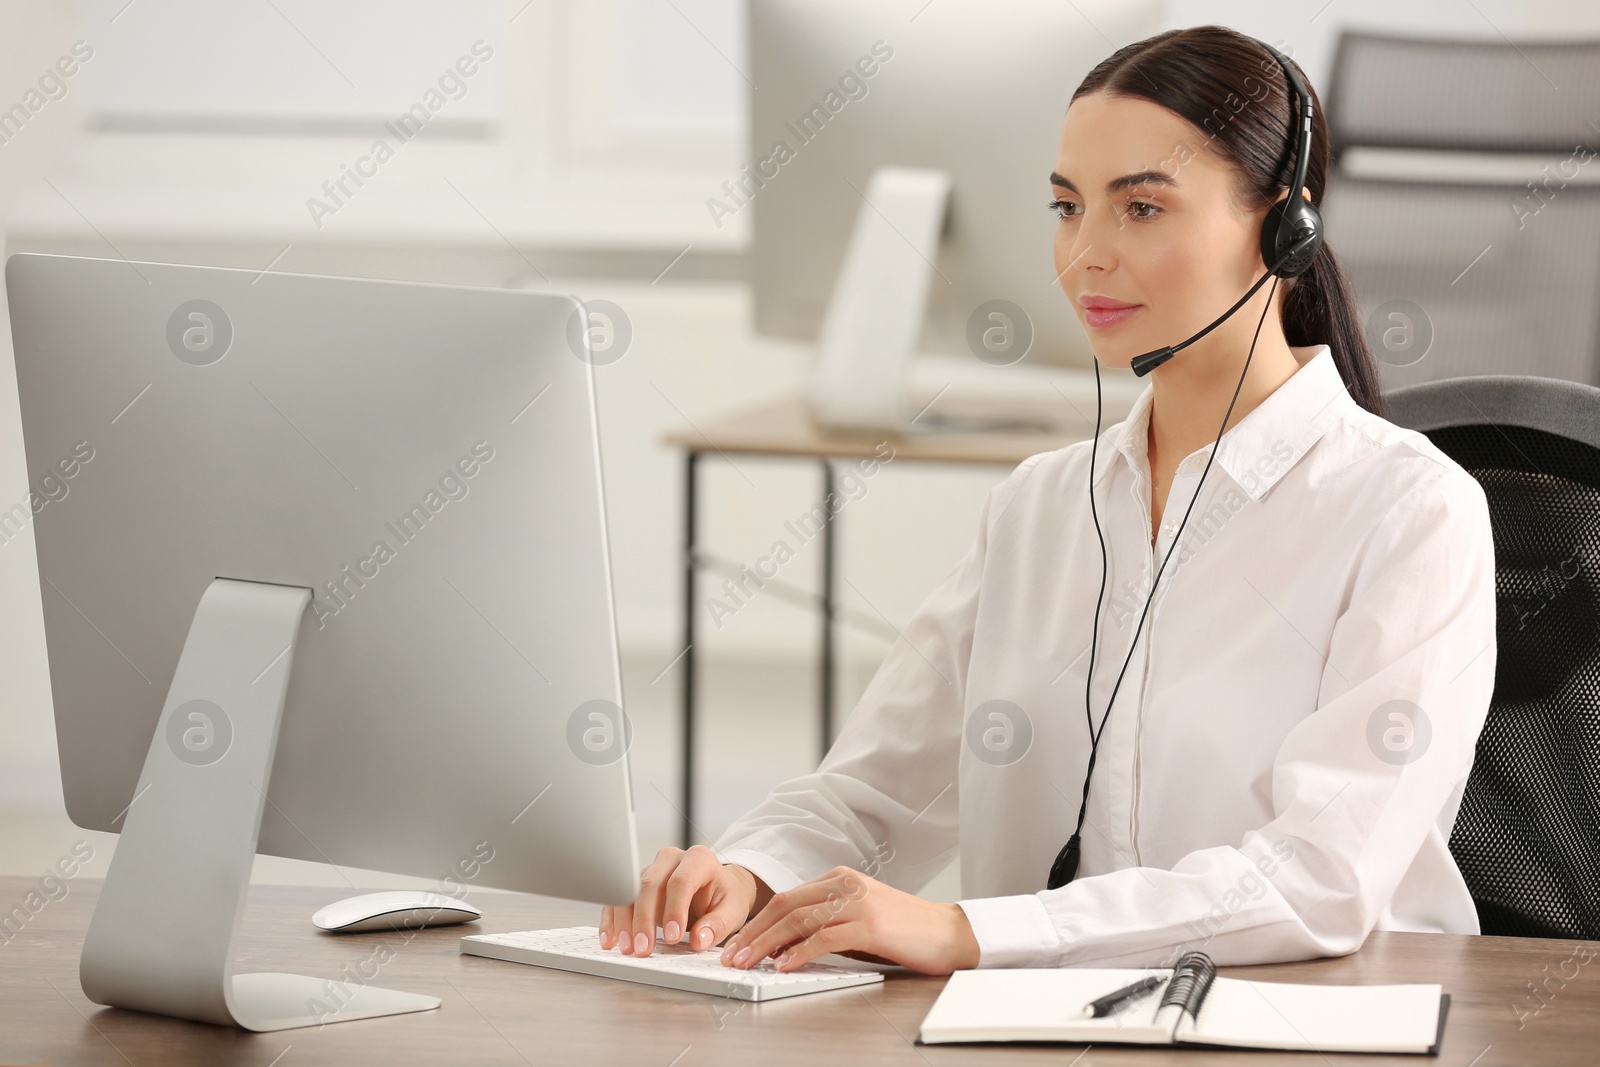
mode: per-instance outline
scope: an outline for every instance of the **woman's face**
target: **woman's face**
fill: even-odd
[[[1065,118],[1050,192],[1059,216],[1053,248],[1058,279],[1086,331],[1096,356],[1108,366],[1127,367],[1134,356],[1186,339],[1233,305],[1264,272],[1258,237],[1265,212],[1242,214],[1231,195],[1234,172],[1204,148],[1205,136],[1181,117],[1152,101],[1092,92],[1072,102]],[[1205,342],[1241,325],[1253,333],[1266,291],[1262,290],[1234,317],[1205,338]],[[1134,305],[1130,310],[1097,310],[1095,305]]]

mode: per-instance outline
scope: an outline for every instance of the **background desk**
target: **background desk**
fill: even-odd
[[[681,816],[680,843],[685,849],[695,842],[694,767],[696,649],[696,573],[714,562],[697,547],[698,462],[703,455],[754,455],[819,461],[823,476],[822,503],[835,491],[831,460],[878,459],[878,446],[886,440],[893,448],[893,462],[984,464],[1012,467],[1034,454],[1093,437],[1093,419],[1048,433],[940,433],[901,435],[872,432],[840,432],[821,428],[813,419],[805,396],[794,395],[763,403],[667,437],[664,442],[685,452],[683,631]],[[832,744],[834,712],[834,624],[836,615],[834,581],[834,521],[822,525],[822,579],[818,598],[821,620],[819,697],[820,759]]]
[[[624,1065],[631,1067],[781,1067],[786,1064],[1028,1065],[1165,1064],[1194,1067],[1350,1064],[1354,1067],[1501,1067],[1514,1064],[1593,1065],[1600,1042],[1600,955],[1584,965],[1562,964],[1579,945],[1599,955],[1600,943],[1376,932],[1356,955],[1318,961],[1220,970],[1223,975],[1285,981],[1371,983],[1440,981],[1453,1000],[1439,1057],[1210,1052],[1093,1047],[1079,1060],[1079,1046],[912,1046],[919,1024],[946,980],[889,968],[883,986],[812,994],[761,1005],[459,955],[458,938],[462,933],[597,924],[599,907],[526,895],[476,894],[487,915],[479,923],[403,934],[322,935],[309,924],[313,909],[347,894],[337,889],[263,886],[251,891],[239,955],[244,970],[289,970],[332,978],[370,958],[381,940],[395,952],[374,981],[443,998],[443,1006],[428,1012],[261,1035],[103,1007],[86,1000],[77,980],[78,956],[100,883],[72,880],[68,898],[44,906],[0,952],[0,1063],[119,1065],[245,1064],[284,1067],[324,1064]],[[28,878],[0,877],[0,901],[7,910],[37,884]],[[1551,980],[1542,1011],[1527,986],[1563,972],[1570,977]]]

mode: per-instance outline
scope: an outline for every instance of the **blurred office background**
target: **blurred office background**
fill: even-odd
[[[807,342],[755,333],[749,282],[752,210],[716,217],[706,207],[750,159],[747,21],[743,0],[239,0],[37,0],[0,7],[0,202],[6,221],[3,249],[498,286],[554,288],[621,307],[633,332],[623,356],[596,369],[625,695],[637,730],[632,755],[643,859],[677,838],[682,461],[661,439],[751,403],[803,389],[812,359]],[[702,614],[700,831],[710,840],[776,782],[816,764],[815,614],[777,595],[759,595],[718,627]],[[887,639],[970,546],[982,497],[1007,470],[887,464],[840,515],[841,611],[875,625],[843,625],[837,707],[848,712],[889,646]],[[1486,86],[1550,75],[1517,44],[1600,39],[1600,6],[1589,0],[1169,0],[1147,32],[1215,21],[1272,41],[1300,61],[1326,103],[1340,34],[1354,32],[1488,42],[1528,62],[1517,70],[1484,58]],[[1591,190],[1600,165],[1570,166],[1575,147],[1499,158],[1482,145],[1451,163],[1499,175],[1484,207],[1514,222],[1545,202],[1523,186],[1567,161],[1573,195],[1521,249],[1527,292],[1502,288],[1477,307],[1483,329],[1514,340],[1569,308],[1567,364],[1530,370],[1527,344],[1452,365],[1437,351],[1428,367],[1442,373],[1546,373],[1594,381],[1596,244]],[[62,811],[31,528],[0,545],[0,873],[38,874],[80,838],[92,838],[101,875],[115,839],[74,829]],[[744,458],[705,462],[701,522],[708,548],[724,560],[754,561],[822,492],[813,465]],[[1396,284],[1385,269],[1455,279],[1488,253],[1461,241],[1396,242],[1391,259],[1351,193],[1349,243],[1331,211],[1329,242],[1374,292]],[[8,329],[0,332],[0,507],[28,498]],[[1427,94],[1426,71],[1379,66],[1348,75],[1368,79],[1368,113]],[[385,886],[404,879],[258,859],[257,879]],[[1428,181],[1425,158],[1374,155],[1360,163],[1389,182]],[[901,49],[938,30],[942,0],[907,5]],[[1591,120],[1591,147],[1600,143],[1600,102],[1592,77],[1565,98]],[[819,577],[819,546],[806,545],[783,577],[809,587]],[[1538,241],[1551,241],[1565,289],[1551,294]],[[428,117],[405,131],[384,127],[423,99]],[[955,899],[954,867],[926,893]],[[1443,126],[1472,128],[1471,111],[1435,116]],[[1386,209],[1411,218],[1406,199],[1389,198]],[[1062,73],[1063,102],[1083,71]],[[701,598],[716,592],[721,576],[704,575]],[[393,151],[372,158],[380,136]]]

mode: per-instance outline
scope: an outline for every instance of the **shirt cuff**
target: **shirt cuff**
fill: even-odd
[[[1042,899],[1035,893],[1009,896],[970,899],[957,901],[965,913],[980,948],[979,968],[1023,967],[1058,967],[1058,947],[1060,939]]]
[[[725,851],[713,850],[722,864],[733,863],[745,867],[765,883],[774,894],[787,891],[805,881],[771,856],[755,850],[737,848]]]

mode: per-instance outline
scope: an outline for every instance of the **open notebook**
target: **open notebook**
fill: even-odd
[[[1371,985],[1313,985],[1217,978],[1212,961],[1202,952],[1189,952],[1172,969],[1004,969],[955,971],[924,1019],[916,1044],[1028,1041],[1116,1044],[1120,1043],[1353,1052],[1437,1054],[1450,999],[1437,984]],[[1106,1017],[1085,1017],[1086,1004],[1148,975],[1164,977],[1164,983]]]

